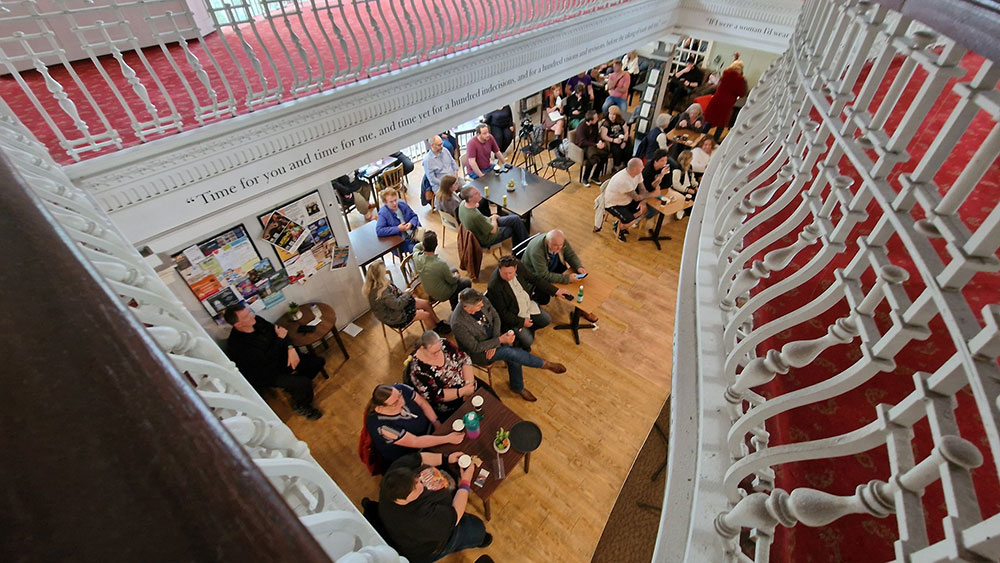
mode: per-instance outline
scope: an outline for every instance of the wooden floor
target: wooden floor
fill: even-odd
[[[492,497],[493,513],[487,528],[496,538],[488,550],[471,550],[450,556],[444,562],[470,562],[487,552],[498,562],[589,562],[626,475],[670,390],[673,324],[680,254],[687,220],[665,223],[664,232],[674,237],[659,252],[650,241],[637,242],[637,231],[625,245],[614,238],[609,217],[602,232],[593,234],[593,201],[599,189],[574,182],[534,212],[532,233],[561,227],[588,270],[583,307],[599,315],[598,330],[581,332],[581,346],[575,346],[570,331],[540,330],[533,353],[568,366],[566,375],[525,368],[525,384],[539,399],[528,404],[508,389],[505,368],[494,369],[494,383],[501,397],[520,417],[538,423],[544,435],[542,446],[533,454],[530,474],[523,473],[523,466],[509,470],[509,477]],[[271,404],[357,506],[365,496],[377,497],[378,480],[370,476],[357,455],[358,436],[362,425],[363,409],[375,384],[397,382],[401,377],[401,362],[410,350],[404,350],[397,335],[390,330],[386,339],[374,318],[368,313],[355,322],[365,330],[355,338],[341,334],[352,358],[347,363],[335,345],[326,354],[331,380],[317,380],[317,405],[326,415],[315,423],[291,414],[284,398],[270,399]],[[419,204],[417,191],[422,173],[419,163],[410,177],[409,200],[425,226],[442,233],[437,215]],[[453,265],[457,265],[455,232],[448,231],[441,255]],[[556,323],[565,322],[572,307],[561,300],[547,307]],[[483,290],[496,265],[495,258],[486,254],[477,288]],[[418,323],[408,333],[408,346],[414,346],[420,331]],[[474,497],[469,511],[482,517],[482,503]],[[437,309],[444,319],[451,313],[447,302]],[[364,219],[352,212],[351,224],[359,225]],[[559,172],[558,181],[566,182],[566,175]]]

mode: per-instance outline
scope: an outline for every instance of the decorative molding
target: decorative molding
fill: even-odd
[[[684,0],[676,24],[678,31],[698,38],[729,42],[742,46],[778,53],[783,52],[788,46],[788,42],[795,29],[802,4],[800,0],[777,0],[771,1],[755,0],[746,2],[734,3],[717,0]]]
[[[664,35],[671,25],[678,3],[647,0],[620,5],[465,52],[352,85],[187,132],[166,139],[66,167],[75,183],[89,191],[133,242],[140,243],[314,175],[348,170],[382,155],[378,150],[395,148],[489,110],[513,98],[527,96],[549,85],[557,77],[574,73]],[[616,31],[600,37],[591,33],[599,21],[601,29]]]

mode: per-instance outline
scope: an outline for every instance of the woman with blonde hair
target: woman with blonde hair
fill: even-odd
[[[737,59],[722,73],[717,89],[705,109],[705,119],[707,123],[704,130],[706,133],[709,126],[715,126],[714,138],[716,142],[720,141],[723,129],[729,125],[736,101],[747,94],[747,84],[743,74],[743,62]]]
[[[599,130],[600,139],[604,141],[610,148],[611,155],[613,159],[615,168],[618,169],[624,166],[626,161],[631,154],[628,130],[625,126],[625,121],[621,111],[616,105],[611,105],[608,109],[607,117],[601,123]]]
[[[401,291],[390,281],[384,262],[379,260],[372,263],[369,267],[362,291],[368,299],[371,310],[376,319],[386,325],[396,329],[403,329],[414,320],[429,323],[440,333],[445,334],[450,333],[450,326],[437,317],[429,301],[415,297],[408,291]]]
[[[677,158],[678,167],[671,166],[671,188],[676,191],[684,195],[686,200],[692,200],[697,192],[698,182],[694,177],[691,165],[693,155],[691,150],[683,150]],[[677,212],[677,218],[680,219],[686,215],[685,210]]]
[[[543,129],[552,130],[557,140],[562,138],[565,125],[565,120],[563,112],[564,101],[562,97],[562,86],[559,84],[555,84],[544,94],[545,102],[545,109],[542,118]]]

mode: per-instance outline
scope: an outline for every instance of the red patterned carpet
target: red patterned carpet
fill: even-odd
[[[876,419],[876,404],[895,404],[914,389],[912,377],[916,370],[933,371],[956,351],[940,316],[930,322],[931,338],[912,342],[898,356],[895,371],[881,373],[851,392],[823,402],[804,406],[767,421],[772,446],[814,440],[849,433]],[[771,560],[793,562],[885,561],[894,559],[893,542],[899,537],[895,518],[879,519],[871,516],[851,515],[822,528],[809,528],[801,524],[790,529],[778,526]],[[886,480],[891,473],[885,446],[860,454],[835,459],[785,464],[776,468],[776,487],[790,491],[796,487],[808,487],[840,495],[853,495],[857,486],[874,479]],[[987,460],[973,475],[983,517],[1000,512],[1000,489],[991,453],[972,394],[967,387],[959,393],[956,417],[963,436],[975,443]],[[868,207],[869,218],[854,229],[846,248],[815,279],[820,281],[798,288],[764,307],[754,318],[757,327],[803,305],[820,295],[833,281],[833,270],[845,266],[857,249],[857,237],[870,233],[882,212],[875,201]],[[832,347],[806,368],[793,370],[756,390],[770,398],[826,380],[862,358],[857,339],[851,344]],[[959,100],[951,88],[954,78],[924,121],[922,128],[908,148],[911,158],[892,173],[890,183],[899,190],[899,174],[912,171]],[[995,124],[980,110],[959,148],[933,178],[944,194]],[[959,210],[969,229],[975,229],[993,209],[1000,195],[1000,163],[994,161],[976,194]],[[779,334],[758,348],[758,355],[791,341],[821,337],[836,319],[847,314],[848,306],[843,301],[825,314]],[[1000,302],[1000,274],[977,274],[962,293],[978,316],[984,305]],[[941,520],[948,514],[939,481],[929,487],[922,497],[930,544],[945,538]],[[910,280],[903,285],[912,300],[924,287],[898,238],[893,238],[888,247],[891,262],[910,271]],[[918,461],[926,457],[934,446],[926,417],[914,427],[914,457]],[[802,252],[791,266],[761,282],[755,293],[777,283],[806,264],[819,248],[819,243]],[[885,129],[894,131],[925,74],[919,67]],[[982,64],[980,57],[968,54],[962,62],[969,80]],[[787,212],[756,229],[751,238],[757,239],[789,216]],[[886,303],[875,311],[880,331],[891,325]],[[840,172],[862,182],[845,158],[840,164]],[[798,232],[794,232],[761,253],[793,243]],[[935,248],[944,261],[949,260],[942,239],[932,239]],[[865,288],[871,287],[874,278],[870,270],[862,280]],[[889,85],[888,79],[875,99],[880,101]],[[894,75],[901,61],[896,61],[890,75]],[[923,217],[918,205],[913,216]]]
[[[586,0],[513,0],[509,2],[465,3],[452,0],[369,1],[315,3],[299,3],[301,14],[292,13],[296,4],[286,4],[288,18],[276,17],[272,24],[260,17],[239,27],[239,35],[232,26],[208,35],[204,42],[188,41],[191,53],[197,58],[219,100],[225,101],[230,91],[233,103],[210,113],[211,97],[178,43],[172,43],[165,51],[155,46],[141,51],[163,86],[158,86],[136,51],[125,52],[123,59],[148,92],[149,107],[133,90],[118,62],[110,54],[97,60],[121,95],[121,99],[91,60],[76,61],[72,67],[108,120],[105,126],[93,104],[89,103],[69,71],[62,64],[48,67],[52,78],[61,85],[93,137],[115,129],[125,147],[133,145],[197,127],[199,112],[206,123],[244,113],[272,105],[378,75],[561,21],[581,10],[591,11],[616,5],[623,0],[610,1],[588,9]],[[54,158],[63,164],[74,161],[59,146],[59,138],[11,75],[0,77],[0,95],[41,142],[49,146]],[[71,140],[84,137],[47,87],[44,75],[32,70],[21,73],[24,80],[59,129]],[[165,132],[138,133],[133,127],[128,111],[140,122],[153,122],[155,111]],[[258,58],[265,84],[258,77],[238,35],[244,38]],[[112,146],[81,156],[91,158],[117,149]],[[304,63],[296,48],[296,40],[304,47],[309,63]]]

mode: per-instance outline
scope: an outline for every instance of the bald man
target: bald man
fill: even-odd
[[[575,283],[588,273],[566,239],[564,234],[561,230],[555,229],[550,231],[544,236],[536,236],[529,243],[521,260],[524,265],[538,277],[554,284],[564,284]]]
[[[423,166],[425,174],[423,178],[421,200],[424,205],[430,204],[434,198],[434,193],[438,190],[442,178],[447,175],[459,176],[459,167],[451,153],[444,149],[443,141],[440,136],[436,135],[429,140],[430,150],[426,154],[423,161]]]
[[[643,167],[642,161],[637,158],[633,158],[628,161],[626,168],[613,175],[604,193],[605,209],[618,218],[616,228],[619,242],[627,242],[628,229],[634,227],[645,212],[646,206],[641,195],[637,192],[637,188],[643,181],[642,173]]]

